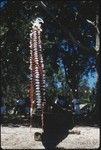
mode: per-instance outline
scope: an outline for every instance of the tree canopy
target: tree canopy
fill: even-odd
[[[2,1],[1,14],[1,26],[0,24],[1,32],[1,64],[2,86],[2,91],[9,96],[9,91],[13,97],[18,93],[21,92],[26,95],[27,91],[29,82],[29,36],[31,28],[31,21],[37,17],[41,17],[44,21],[42,36],[42,43],[44,60],[46,72],[46,80],[47,82],[46,87],[48,95],[51,93],[53,97],[59,92],[65,91],[65,93],[72,91],[73,96],[78,92],[78,88],[82,79],[84,75],[86,75],[90,72],[96,72],[96,59],[99,54],[99,19],[98,21],[99,13],[99,2],[91,0],[89,1],[73,1],[61,0],[57,1],[49,0],[38,0],[30,1],[24,0],[20,1],[12,0]]]

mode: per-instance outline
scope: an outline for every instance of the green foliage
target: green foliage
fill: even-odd
[[[3,93],[7,99],[12,100],[16,97],[19,92],[25,97],[27,95],[27,91],[29,82],[29,55],[30,57],[29,50],[29,35],[31,28],[31,21],[37,17],[42,17],[45,23],[42,27],[43,28],[42,37],[42,42],[43,52],[46,74],[46,95],[52,99],[57,96],[58,93],[66,93],[70,92],[71,97],[75,94],[75,89],[78,89],[80,81],[81,81],[83,76],[88,74],[89,71],[95,71],[96,59],[96,51],[94,50],[95,42],[95,38],[96,32],[94,28],[87,23],[87,18],[93,22],[94,22],[96,18],[96,14],[98,11],[97,6],[98,8],[98,3],[94,1],[68,1],[64,0],[56,1],[35,1],[37,0],[32,1],[28,1],[24,0],[20,1],[13,0],[13,1],[9,0],[1,11],[1,27],[0,25],[1,30],[0,34],[1,40],[1,70],[2,82],[1,84]],[[60,46],[64,39],[68,43],[63,44],[63,46],[67,46],[69,49]],[[41,3],[43,2],[46,6],[46,7]],[[88,98],[88,96],[86,97],[82,96],[85,98]],[[72,88],[72,94],[71,92]]]

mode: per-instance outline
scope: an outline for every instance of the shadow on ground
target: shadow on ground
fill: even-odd
[[[0,124],[1,122],[2,126],[6,126],[4,127],[8,126],[12,127],[10,126],[14,127],[27,126],[33,125],[32,126],[36,128],[41,128],[41,116],[34,115],[32,119],[30,119],[30,116],[18,115],[6,115],[2,117],[0,121],[1,121]]]
[[[56,146],[64,139],[68,136],[68,130],[73,128],[73,122],[72,118],[71,113],[61,112],[63,113],[49,114],[45,114],[44,117],[44,132],[42,134],[42,142],[46,150],[47,149],[56,149]]]
[[[68,136],[68,127],[66,130],[65,127],[63,131],[63,129],[59,131],[56,132],[55,130],[55,132],[50,130],[51,131],[46,132],[43,132],[42,137],[42,144],[44,145],[45,149],[55,149],[58,144],[64,139]]]

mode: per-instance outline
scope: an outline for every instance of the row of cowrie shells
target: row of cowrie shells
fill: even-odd
[[[40,84],[40,74],[38,67],[35,67],[34,69],[35,73],[34,71],[34,76],[33,76],[35,81],[34,85],[35,83],[36,98],[36,104],[38,108],[41,107],[41,95],[40,88],[45,88],[45,84],[43,84],[45,81],[45,76],[44,74],[42,78],[41,76],[42,79],[43,77],[44,81]],[[30,42],[30,48],[34,48],[33,51],[33,55],[35,63],[34,64],[38,65],[39,61],[38,57],[37,44],[36,31],[34,30],[33,29],[34,33],[30,35],[32,37],[33,36],[32,40],[33,40],[31,44]],[[42,73],[46,71],[43,71],[44,67],[42,57],[41,55],[43,54],[39,53],[40,59],[41,57],[40,61]],[[31,67],[29,68],[33,69],[32,66],[33,62],[31,62],[33,58],[31,57],[30,56],[30,61]],[[39,49],[41,49],[41,45],[39,42]],[[33,39],[34,37],[34,41]],[[45,91],[44,89],[43,91]],[[40,39],[40,36],[39,37]],[[41,53],[41,50],[40,51]],[[32,55],[32,52],[31,53]]]

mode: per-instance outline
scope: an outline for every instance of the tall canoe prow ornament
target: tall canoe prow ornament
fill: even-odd
[[[30,67],[29,65],[30,73],[30,85],[29,92],[31,104],[30,111],[30,115],[31,119],[34,111],[32,110],[36,110],[37,113],[42,114],[44,109],[45,103],[46,102],[45,99],[45,72],[43,59],[42,52],[41,35],[42,30],[41,28],[41,24],[45,22],[40,18],[36,18],[35,20],[31,22],[32,24],[32,29],[30,35]],[[42,127],[43,125],[43,119],[42,121]]]

